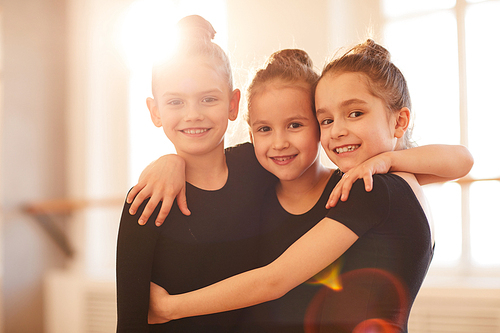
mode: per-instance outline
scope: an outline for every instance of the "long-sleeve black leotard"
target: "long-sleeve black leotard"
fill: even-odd
[[[258,234],[260,230],[260,211],[264,194],[269,186],[274,186],[276,179],[261,167],[256,160],[252,145],[245,144],[225,152],[229,172],[227,182],[222,189],[214,191],[206,191],[187,184],[186,194],[191,212],[191,216],[184,216],[174,204],[170,213],[161,228],[153,225],[160,207],[159,205],[145,226],[138,225],[137,221],[145,205],[133,216],[128,213],[129,205],[125,204],[121,219],[117,245],[117,270],[118,332],[232,332],[236,331],[245,310],[240,310],[211,315],[186,318],[159,325],[147,325],[150,280],[159,285],[172,294],[182,293],[201,288],[236,274],[255,268],[257,264]]]

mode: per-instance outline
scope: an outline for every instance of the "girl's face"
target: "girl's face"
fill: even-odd
[[[398,124],[398,118],[395,113],[389,113],[383,101],[369,92],[366,75],[359,73],[344,73],[339,75],[327,75],[321,79],[317,86],[315,95],[316,101],[316,114],[321,130],[321,143],[329,158],[344,172],[348,171],[371,157],[383,152],[394,150],[398,139],[404,132]]]
[[[187,60],[164,71],[158,80],[155,89],[155,99],[148,99],[147,103],[150,110],[152,119],[156,126],[161,126],[169,139],[174,145],[178,154],[202,155],[213,151],[218,147],[223,147],[223,140],[228,124],[228,119],[233,120],[237,118],[239,101],[239,90],[231,91],[227,82],[209,63],[202,58],[196,58]]]
[[[317,159],[319,148],[319,128],[312,109],[311,95],[306,88],[296,84],[287,84],[276,82],[267,84],[252,98],[249,116],[251,130],[257,158],[262,166],[281,180],[294,180],[303,175]]]

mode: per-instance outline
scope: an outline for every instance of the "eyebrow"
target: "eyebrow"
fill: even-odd
[[[340,105],[341,108],[344,108],[350,106],[350,105],[361,104],[367,105],[368,103],[365,101],[361,99],[353,98],[355,99],[350,99],[342,102]],[[326,110],[321,108],[316,111],[316,115],[319,115],[326,112]]]
[[[351,106],[349,105],[356,104],[369,104],[366,101],[359,99],[354,98],[354,99],[347,100],[342,102],[340,105],[342,107]]]
[[[288,122],[296,120],[307,120],[310,118],[303,116],[292,116],[284,119],[285,122]],[[252,126],[264,124],[268,124],[269,123],[265,120],[258,120],[254,122],[249,126]]]
[[[204,95],[211,94],[220,93],[224,92],[220,89],[209,89],[211,90],[205,90],[195,94],[200,95]],[[167,91],[162,94],[163,98],[165,96],[172,95],[174,96],[185,95],[187,94],[182,93],[178,93]]]

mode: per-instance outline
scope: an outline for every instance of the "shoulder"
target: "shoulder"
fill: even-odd
[[[387,183],[386,175],[373,175],[373,188],[369,193],[365,189],[365,185],[363,179],[359,179],[353,184],[347,200],[338,202],[336,206],[330,209],[326,216],[345,225],[353,231],[359,236],[365,233],[368,229],[385,221],[389,215],[391,206],[390,191],[389,187]]]
[[[349,199],[356,200],[364,201],[366,200],[370,201],[374,200],[379,201],[387,201],[387,196],[390,191],[391,183],[394,182],[388,174],[376,174],[372,176],[373,180],[373,188],[369,192],[365,190],[365,184],[363,179],[359,179],[355,181],[349,194]]]
[[[130,204],[125,202],[121,216],[118,232],[118,246],[120,249],[134,247],[132,244],[141,244],[141,247],[147,244],[154,244],[160,233],[160,228],[155,226],[155,222],[153,217],[151,217],[145,225],[139,225],[138,220],[141,215],[146,203],[143,203],[135,215],[129,214]]]
[[[226,157],[226,162],[230,170],[230,174],[237,177],[241,177],[241,179],[254,179],[256,182],[260,179],[266,182],[275,181],[275,176],[270,173],[261,166],[256,157],[253,144],[248,142],[231,147],[225,149]]]
[[[239,144],[225,149],[226,158],[230,159],[237,158],[246,158],[251,159],[256,158],[255,155],[253,144],[249,143],[251,142],[247,142],[245,143]]]
[[[146,198],[141,204],[134,215],[131,215],[129,211],[131,204],[126,202],[124,203],[120,220],[120,229],[132,230],[130,232],[137,232],[149,234],[158,234],[162,228],[155,225],[156,218],[159,213],[162,203],[163,202],[159,202],[154,211],[149,218],[146,225],[139,225],[138,221],[150,199],[151,198]],[[171,210],[178,209],[175,204],[174,204]]]
[[[375,212],[373,211],[381,212],[386,210],[389,205],[391,192],[391,183],[392,181],[388,175],[384,174],[373,175],[373,187],[371,191],[366,191],[365,184],[363,179],[359,179],[354,182],[348,197],[347,201],[340,203],[344,210],[358,209],[362,206],[364,210]]]
[[[388,197],[395,196],[402,196],[414,194],[418,196],[422,190],[416,178],[413,174],[404,172],[397,172],[391,173],[378,175],[374,175],[373,178],[374,183],[373,186],[373,191],[379,195],[381,194],[381,191],[387,193]]]
[[[255,155],[254,146],[250,143],[245,143],[230,147],[225,149],[226,161],[229,168],[241,170],[247,170],[260,169],[261,167]]]
[[[378,191],[392,191],[397,188],[404,189],[412,189],[415,185],[419,186],[416,178],[414,174],[403,172],[393,172],[395,173],[379,174],[373,175],[374,189],[375,191],[377,185],[379,185]]]

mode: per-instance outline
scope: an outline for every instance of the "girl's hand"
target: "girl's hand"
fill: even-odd
[[[162,201],[161,209],[156,219],[155,225],[159,226],[163,223],[170,210],[174,200],[177,199],[177,204],[179,208],[184,215],[190,215],[186,200],[185,191],[185,161],[180,157],[174,154],[163,156],[149,165],[141,174],[138,184],[132,188],[127,197],[127,203],[131,203],[130,214],[134,215],[142,202],[148,198],[150,199],[141,216],[138,223],[142,225],[146,223],[160,201]]]
[[[168,322],[169,320],[166,309],[168,303],[168,299],[170,296],[167,291],[163,288],[152,282],[150,282],[150,299],[148,315],[148,324],[160,324]]]
[[[380,174],[389,172],[392,164],[392,161],[389,154],[382,153],[367,160],[361,164],[351,169],[343,175],[342,179],[337,183],[330,196],[326,206],[327,209],[334,207],[338,202],[338,200],[345,201],[347,200],[353,184],[357,179],[363,179],[365,184],[365,190],[368,192],[372,190],[373,186],[372,174]]]

